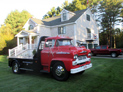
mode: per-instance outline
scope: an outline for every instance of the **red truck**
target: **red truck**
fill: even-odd
[[[100,55],[112,55],[110,56],[114,58],[117,57],[122,54],[121,51],[121,49],[110,49],[109,46],[105,45],[100,45],[102,46],[98,46],[93,49],[90,49],[93,56]]]
[[[36,53],[33,57],[23,57],[19,56],[13,57],[8,57],[8,63],[11,68],[12,66],[12,69],[13,73],[18,74],[26,70],[29,71],[33,71],[47,73],[51,73],[55,79],[60,81],[65,80],[67,80],[69,76],[69,74],[82,73],[87,69],[92,67],[91,58],[91,52],[90,50],[85,48],[86,47],[76,47],[72,45],[71,41],[72,39],[68,37],[58,37],[60,36],[52,37],[42,36],[39,41],[39,42]]]

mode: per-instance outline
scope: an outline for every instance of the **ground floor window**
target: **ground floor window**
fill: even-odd
[[[80,46],[85,46],[87,49],[87,44],[83,44]]]
[[[97,44],[81,44],[81,46],[84,46],[89,49],[94,48],[99,45]]]
[[[94,49],[97,45],[98,47],[98,44],[94,44]]]

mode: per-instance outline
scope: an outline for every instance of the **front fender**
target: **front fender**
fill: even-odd
[[[62,62],[64,64],[67,71],[71,71],[70,70],[72,66],[72,62],[73,60],[69,58],[54,58],[54,60],[53,58],[51,62],[58,61]]]

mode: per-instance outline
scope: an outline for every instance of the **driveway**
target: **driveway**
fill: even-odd
[[[97,56],[92,56],[92,58],[104,58],[117,59],[123,59],[123,55],[121,55],[117,56],[119,57],[113,58],[109,55],[95,55]]]

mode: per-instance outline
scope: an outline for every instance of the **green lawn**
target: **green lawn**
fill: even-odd
[[[40,74],[42,73],[37,74],[32,72],[27,72],[23,74],[13,74],[11,70],[12,69],[8,67],[8,62],[6,56],[1,55],[0,58],[0,92],[123,92],[123,60],[115,59],[97,59],[92,58],[93,67],[92,68],[87,70],[84,74],[79,74],[71,75],[69,79],[66,81],[62,82],[54,80],[49,74]]]

